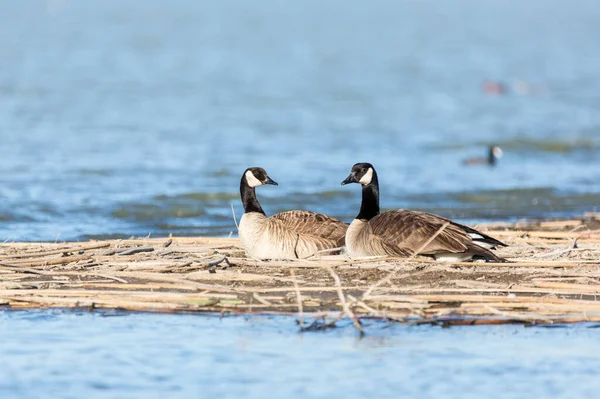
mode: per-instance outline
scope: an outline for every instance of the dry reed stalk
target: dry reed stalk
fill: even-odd
[[[539,226],[543,229],[547,228],[552,229],[561,229],[569,227],[577,227],[583,224],[583,221],[579,219],[575,219],[573,220],[565,220],[549,221],[545,221],[541,222]]]
[[[213,245],[216,244],[221,245],[228,244],[235,245],[239,244],[239,238],[213,237],[203,237],[200,236],[196,237],[180,237],[158,238],[125,239],[119,240],[113,240],[126,245],[144,245],[161,244],[171,239],[173,243],[180,244],[195,244],[193,245],[209,244]]]
[[[573,295],[577,294],[593,296],[598,292],[594,291],[585,292],[581,291],[577,291],[562,289],[564,290],[536,288],[507,288],[503,289],[501,288],[451,288],[403,288],[395,290],[395,292],[407,294],[433,294],[456,293],[461,293],[465,294],[472,293],[482,293],[497,294],[501,293],[518,294],[537,294],[560,295]]]
[[[595,305],[599,302],[587,300],[557,298],[528,296],[506,297],[482,295],[462,294],[444,294],[442,295],[415,295],[414,298],[421,299],[434,303],[456,303],[479,302],[497,302],[502,299],[506,302],[515,303],[543,303],[566,304],[574,303],[584,305],[588,304]]]
[[[313,260],[293,260],[282,262],[284,261],[267,261],[253,260],[251,261],[247,259],[241,258],[230,257],[229,260],[233,265],[240,266],[245,266],[258,267],[256,266],[275,268],[321,268],[323,261],[321,260],[317,259]],[[340,265],[350,264],[348,263],[341,263],[337,259],[324,261],[325,263],[331,263],[331,267],[336,267]],[[384,258],[378,260],[380,261]]]
[[[72,247],[68,247],[60,249],[55,250],[35,252],[14,254],[15,255],[4,255],[0,256],[0,260],[13,259],[27,258],[38,257],[43,257],[52,255],[77,252],[88,251],[88,250],[106,248],[112,245],[110,242],[106,242],[102,243],[97,243],[88,245]]]
[[[126,249],[120,250],[114,253],[117,255],[120,256],[125,256],[132,255],[145,252],[152,252],[155,250],[154,247],[150,246],[143,246],[141,247],[137,247]]]
[[[77,282],[71,282],[71,285],[75,287],[82,287],[88,289],[101,288],[125,290],[126,291],[137,291],[146,289],[159,290],[170,290],[193,291],[197,291],[198,288],[184,285],[170,284],[161,284],[147,283],[140,284],[128,283],[124,284],[116,283],[105,283],[90,281],[81,281]],[[113,280],[105,280],[109,282]]]
[[[199,283],[170,275],[161,274],[157,273],[137,272],[116,271],[112,273],[117,277],[131,278],[143,280],[169,282],[192,286],[198,289],[208,290],[216,292],[233,292],[233,289],[220,285],[212,285]]]
[[[360,322],[356,316],[351,310],[348,305],[342,288],[341,281],[339,277],[331,267],[327,267],[328,270],[335,282],[339,299],[340,299],[341,305],[345,314],[351,319],[355,327],[359,332],[361,336],[365,334],[363,330]]]
[[[261,304],[238,304],[234,306],[236,307],[234,308],[241,308],[239,309],[247,308],[251,308],[249,309],[256,308],[264,308],[262,309],[269,308],[273,308],[273,305]],[[279,304],[278,303],[277,308],[297,308],[297,304]]]
[[[303,318],[303,306],[301,293],[298,285],[294,271],[295,270],[290,270],[290,275],[292,278],[292,280],[296,294],[296,299],[298,307],[298,325],[299,323],[301,329],[305,328],[304,327]]]
[[[110,275],[98,273],[94,273],[93,275],[106,278],[109,279],[120,282],[121,283],[127,284],[128,282],[128,281],[118,277]]]
[[[236,218],[235,211],[233,205],[234,204],[229,204],[231,205],[231,209],[234,222],[235,225],[237,230],[239,231],[239,226]]]
[[[7,270],[16,272],[21,273],[29,273],[39,275],[46,275],[53,274],[53,272],[49,272],[28,267],[24,266],[17,266],[9,265],[2,263],[0,263],[0,270]]]
[[[375,317],[379,317],[387,320],[391,320],[401,322],[407,322],[407,316],[399,317],[395,315],[391,315],[385,311],[385,310],[381,312],[371,307],[364,302],[348,294],[348,298],[354,303]]]
[[[489,233],[497,236],[508,237],[532,237],[537,238],[560,239],[572,239],[570,238],[584,239],[588,238],[593,239],[600,239],[600,231],[576,232],[565,232],[543,231],[509,231],[507,230],[497,231],[489,231]]]
[[[481,266],[489,265],[491,267],[502,267],[503,264],[506,267],[520,267],[543,268],[575,268],[582,265],[594,265],[598,264],[598,260],[566,260],[546,261],[532,262],[525,260],[516,259],[508,263],[491,263],[481,264]],[[467,266],[470,264],[466,262],[459,262],[455,265]]]
[[[53,258],[40,260],[36,261],[24,260],[10,261],[10,266],[38,267],[43,266],[61,265],[76,262],[83,260],[87,260],[94,259],[89,255],[76,255],[74,256],[69,256],[57,258]]]
[[[592,293],[600,293],[600,285],[573,284],[568,283],[556,282],[552,282],[534,281],[533,284],[535,287],[568,290],[570,291]]]
[[[273,304],[264,298],[259,295],[258,293],[254,293],[253,292],[252,297],[258,301],[262,304],[264,305],[273,306]]]
[[[432,259],[412,258],[414,259],[406,258],[405,261],[409,261],[414,263],[443,264],[454,266],[488,267],[514,268],[517,267],[544,268],[557,268],[572,267],[574,268],[581,265],[590,264],[597,264],[600,262],[596,260],[563,260],[541,261],[537,261],[533,262],[525,260],[513,259],[508,262],[497,263],[495,262],[454,262],[442,263]]]
[[[69,297],[41,295],[35,296],[3,295],[2,300],[13,302],[36,303],[43,304],[47,306],[83,306],[82,303],[100,306],[105,306],[110,304],[127,309],[133,303],[137,304],[148,309],[158,309],[165,308],[170,309],[175,307],[183,309],[203,309],[208,306],[229,307],[235,307],[244,304],[236,298],[231,304],[232,299],[212,296],[168,295],[166,296],[150,295],[141,295],[124,297],[121,295],[111,295],[101,294],[89,296],[73,297]]]
[[[573,300],[572,303],[566,304],[539,303],[533,302],[529,303],[525,302],[518,303],[502,302],[472,303],[465,303],[460,306],[461,309],[475,308],[488,306],[492,306],[496,308],[515,309],[522,309],[535,310],[536,312],[545,311],[549,313],[556,313],[561,314],[566,313],[592,311],[600,311],[600,303],[595,305],[585,304],[580,304]]]
[[[243,288],[237,287],[236,290],[251,293],[255,292],[260,293],[273,293],[294,292],[296,288],[292,287],[245,287]],[[298,288],[303,292],[337,292],[338,288],[329,286],[305,286]],[[362,286],[347,286],[341,288],[345,291],[357,291],[362,290],[366,287]]]

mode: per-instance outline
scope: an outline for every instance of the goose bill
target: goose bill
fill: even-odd
[[[278,186],[278,183],[273,180],[269,177],[267,176],[266,180],[265,180],[264,184],[268,184]]]
[[[345,185],[351,183],[355,183],[357,182],[354,175],[352,174],[345,179],[345,180],[341,182],[341,185]]]

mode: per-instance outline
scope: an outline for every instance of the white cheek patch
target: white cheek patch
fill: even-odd
[[[249,169],[245,174],[246,179],[249,186],[252,187],[256,187],[262,185],[262,182],[257,178],[254,175]]]
[[[359,181],[360,184],[365,185],[369,184],[371,182],[373,174],[373,169],[371,168],[369,168],[367,172],[364,175]]]
[[[493,153],[496,158],[502,158],[503,154],[503,150],[501,148],[497,147],[496,146],[493,150]]]

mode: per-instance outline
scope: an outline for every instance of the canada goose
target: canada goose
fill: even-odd
[[[488,157],[474,157],[463,160],[463,164],[468,165],[482,165],[486,164],[490,166],[495,166],[497,162],[503,155],[503,150],[499,146],[495,145],[491,145],[488,150]]]
[[[239,235],[242,245],[249,255],[259,259],[296,259],[309,257],[318,251],[343,246],[347,224],[323,214],[308,211],[296,210],[279,213],[270,217],[266,216],[256,197],[255,188],[265,184],[279,185],[271,179],[263,168],[252,167],[247,169],[242,176],[240,184],[240,193],[245,212],[240,221],[239,228]]]
[[[450,223],[428,244],[417,254],[432,256],[437,260],[458,261],[470,260],[475,257],[498,262],[504,261],[489,250],[505,244],[474,229],[458,224],[440,216],[423,212],[398,209],[379,214],[379,189],[377,173],[370,163],[358,163],[353,166],[350,175],[340,184],[358,183],[362,184],[362,201],[359,213],[349,226],[346,233],[346,250],[351,257],[370,256],[397,256],[404,257],[414,255],[432,237],[439,231],[444,224]]]

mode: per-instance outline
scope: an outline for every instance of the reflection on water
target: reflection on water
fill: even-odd
[[[351,324],[323,332],[299,334],[292,318],[267,316],[252,318],[173,315],[67,312],[49,310],[36,312],[0,312],[0,366],[0,396],[4,399],[50,397],[96,398],[103,397],[222,397],[226,398],[301,397],[341,397],[348,398],[381,397],[458,398],[593,397],[600,387],[597,374],[600,364],[597,330],[580,326],[553,329],[517,326],[439,327],[390,325],[372,320],[365,325],[368,335],[359,340]]]
[[[599,51],[600,17],[594,0],[552,2],[534,0],[518,5],[498,0],[475,3],[465,0],[444,3],[380,1],[373,4],[335,0],[252,4],[239,0],[218,2],[160,1],[109,0],[96,4],[69,0],[52,2],[0,2],[0,156],[0,240],[36,240],[77,239],[107,235],[228,234],[234,229],[230,205],[241,215],[238,197],[239,177],[247,166],[263,166],[281,186],[260,189],[259,195],[268,213],[306,207],[350,220],[358,211],[359,189],[338,186],[355,162],[372,161],[379,170],[383,208],[407,207],[430,210],[471,221],[580,214],[597,206],[600,183]],[[462,166],[464,157],[484,156],[489,143],[501,144],[506,154],[495,168]]]

